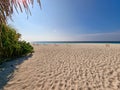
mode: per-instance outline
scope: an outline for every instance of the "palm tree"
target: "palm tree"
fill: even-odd
[[[0,28],[3,22],[5,25],[7,22],[7,18],[8,18],[12,19],[12,15],[15,7],[15,9],[18,13],[18,7],[22,13],[24,7],[24,11],[25,10],[27,14],[30,13],[29,5],[33,5],[34,1],[35,0],[0,0]],[[0,46],[2,46],[1,41],[1,27],[0,30]],[[38,3],[41,8],[41,4],[40,0],[37,0]]]
[[[30,13],[29,5],[33,5],[34,1],[35,0],[0,0],[0,24],[5,23],[7,22],[7,18],[11,18],[14,10],[13,8],[15,8],[15,9],[18,13],[18,7],[22,13],[24,7],[24,11],[25,10],[27,14]],[[41,5],[40,0],[37,0],[37,1],[41,8]]]
[[[33,5],[34,1],[35,0],[0,0],[0,57],[2,53],[3,52],[1,52],[4,47],[2,40],[3,40],[2,36],[7,36],[8,32],[6,32],[7,30],[8,29],[6,25],[7,25],[7,20],[8,18],[12,19],[12,15],[15,9],[18,13],[18,10],[19,8],[22,13],[24,8],[25,12],[26,10],[26,14],[30,14],[29,13],[31,14],[29,7],[29,5]],[[19,34],[15,34],[17,35],[15,36],[17,40],[20,38],[21,34],[17,33]],[[41,8],[41,4],[40,0],[37,0],[38,3]],[[13,39],[15,38],[11,39],[11,40],[15,40]],[[4,32],[2,31],[5,30]],[[8,43],[7,40],[6,42]],[[5,35],[2,35],[3,34]]]

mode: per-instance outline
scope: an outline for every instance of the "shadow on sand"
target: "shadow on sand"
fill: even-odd
[[[32,57],[32,54],[29,55],[21,58],[19,58],[17,59],[12,61],[6,62],[0,65],[0,90],[3,90],[3,88],[12,77],[14,72],[14,71],[18,69],[16,66],[21,64],[22,63],[26,60],[28,60],[28,58]]]

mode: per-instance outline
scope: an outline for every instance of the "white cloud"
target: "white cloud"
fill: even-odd
[[[80,34],[74,35],[70,34],[60,33],[56,32],[58,33],[48,33],[41,35],[23,35],[23,38],[28,41],[120,41],[120,32],[106,33],[101,33],[87,34]]]
[[[76,38],[78,40],[82,38],[83,40],[94,41],[94,40],[97,41],[120,41],[120,32],[114,32],[110,33],[101,33],[89,34],[85,34],[77,35]]]

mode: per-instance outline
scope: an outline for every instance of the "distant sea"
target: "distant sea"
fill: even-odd
[[[120,44],[120,41],[35,41],[31,43],[36,44],[80,44],[84,43],[89,44],[91,43],[96,44]]]

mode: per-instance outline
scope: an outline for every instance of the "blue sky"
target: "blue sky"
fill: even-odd
[[[20,14],[15,13],[13,14],[13,18],[14,22],[13,22],[9,20],[9,24],[10,24],[16,28],[22,35],[22,37],[24,40],[31,41],[120,41],[120,0],[41,0],[42,7],[41,11],[39,6],[35,1],[33,9],[31,7],[32,16],[28,16],[30,17],[27,19],[27,15],[24,13],[18,13]]]

